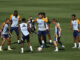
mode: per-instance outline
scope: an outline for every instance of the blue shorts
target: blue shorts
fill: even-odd
[[[74,30],[73,35],[75,37],[79,36],[79,32],[76,30]]]
[[[38,31],[38,36],[46,36],[46,31]]]
[[[22,38],[23,42],[25,40],[27,40],[29,43],[30,37],[29,35],[25,36],[23,34]]]
[[[11,27],[10,31],[12,34],[13,30],[15,31],[17,36],[19,35],[19,32],[18,27]]]
[[[9,39],[9,35],[7,34],[3,34],[3,38],[7,39],[8,37]]]
[[[46,34],[50,34],[50,32],[47,28]]]

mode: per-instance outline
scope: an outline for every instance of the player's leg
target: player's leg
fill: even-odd
[[[74,40],[74,46],[71,48],[77,48],[77,38],[78,40],[77,32],[75,31],[73,32]]]
[[[4,37],[0,47],[0,51],[2,51],[2,48],[6,40]]]
[[[2,51],[2,47],[4,44],[6,40],[6,35],[1,36],[3,37],[3,40],[0,46],[0,51]]]
[[[53,44],[51,37],[49,30],[47,30],[47,32],[50,44]]]
[[[58,52],[58,47],[57,42],[57,38],[55,36],[54,44],[55,48],[55,52]]]
[[[9,37],[7,38],[8,42],[8,50],[12,50],[10,46],[11,45],[11,41]]]
[[[24,44],[25,36],[22,36],[21,43],[21,53],[24,53]]]
[[[42,45],[41,34],[43,32],[39,31],[38,32],[38,40],[41,47]]]
[[[31,52],[33,52],[33,50],[32,46],[30,42],[30,36],[29,35],[26,37],[27,41],[27,42]]]
[[[62,47],[63,49],[64,47],[64,46],[61,41],[61,39],[60,41],[61,37],[58,37],[58,42]]]
[[[17,27],[15,27],[15,31],[17,36],[18,44],[20,43],[19,37],[20,39],[19,34],[19,28]]]

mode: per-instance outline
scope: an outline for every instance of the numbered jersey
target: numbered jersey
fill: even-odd
[[[4,24],[6,25],[4,26],[2,34],[8,34],[8,29],[9,25],[8,24]]]
[[[44,23],[48,21],[44,18],[42,19],[37,19],[33,21],[36,21],[38,24],[38,30],[41,31],[45,31],[46,29],[46,23]]]
[[[12,23],[11,27],[18,27],[19,22],[21,19],[21,17],[19,16],[15,17],[17,16],[11,15],[10,18],[11,21],[12,19]]]
[[[20,26],[21,31],[24,36],[30,35],[29,34],[29,30],[28,32],[27,24],[25,23],[21,23]]]
[[[72,27],[73,25],[73,30],[78,30],[78,25],[79,25],[77,20],[73,20],[72,22],[71,20]]]

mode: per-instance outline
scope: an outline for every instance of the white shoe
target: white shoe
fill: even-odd
[[[64,44],[63,46],[62,44],[62,48],[65,48]]]
[[[78,48],[74,46],[74,47],[71,48]]]
[[[7,49],[10,51],[13,49],[9,48]]]
[[[24,48],[21,48],[21,53],[24,53]]]
[[[55,49],[57,50],[53,50],[56,52],[58,52],[58,49]]]
[[[79,48],[80,50],[80,47],[78,47]]]
[[[1,47],[0,50],[1,51],[3,51]]]

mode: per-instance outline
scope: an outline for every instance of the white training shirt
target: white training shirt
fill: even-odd
[[[73,30],[78,30],[78,22],[79,21],[75,20],[73,22],[72,20]]]
[[[8,24],[5,24],[4,28],[3,29],[2,34],[8,34],[8,26],[9,28]]]
[[[38,30],[41,31],[45,31],[46,29],[46,24],[44,20],[43,19],[39,19],[37,20],[38,26]]]
[[[19,16],[17,17],[13,16],[12,19],[12,23],[11,27],[18,27],[19,20]]]
[[[29,34],[29,30],[28,32],[27,24],[25,23],[21,23],[20,26],[21,31],[24,36],[30,35]]]

